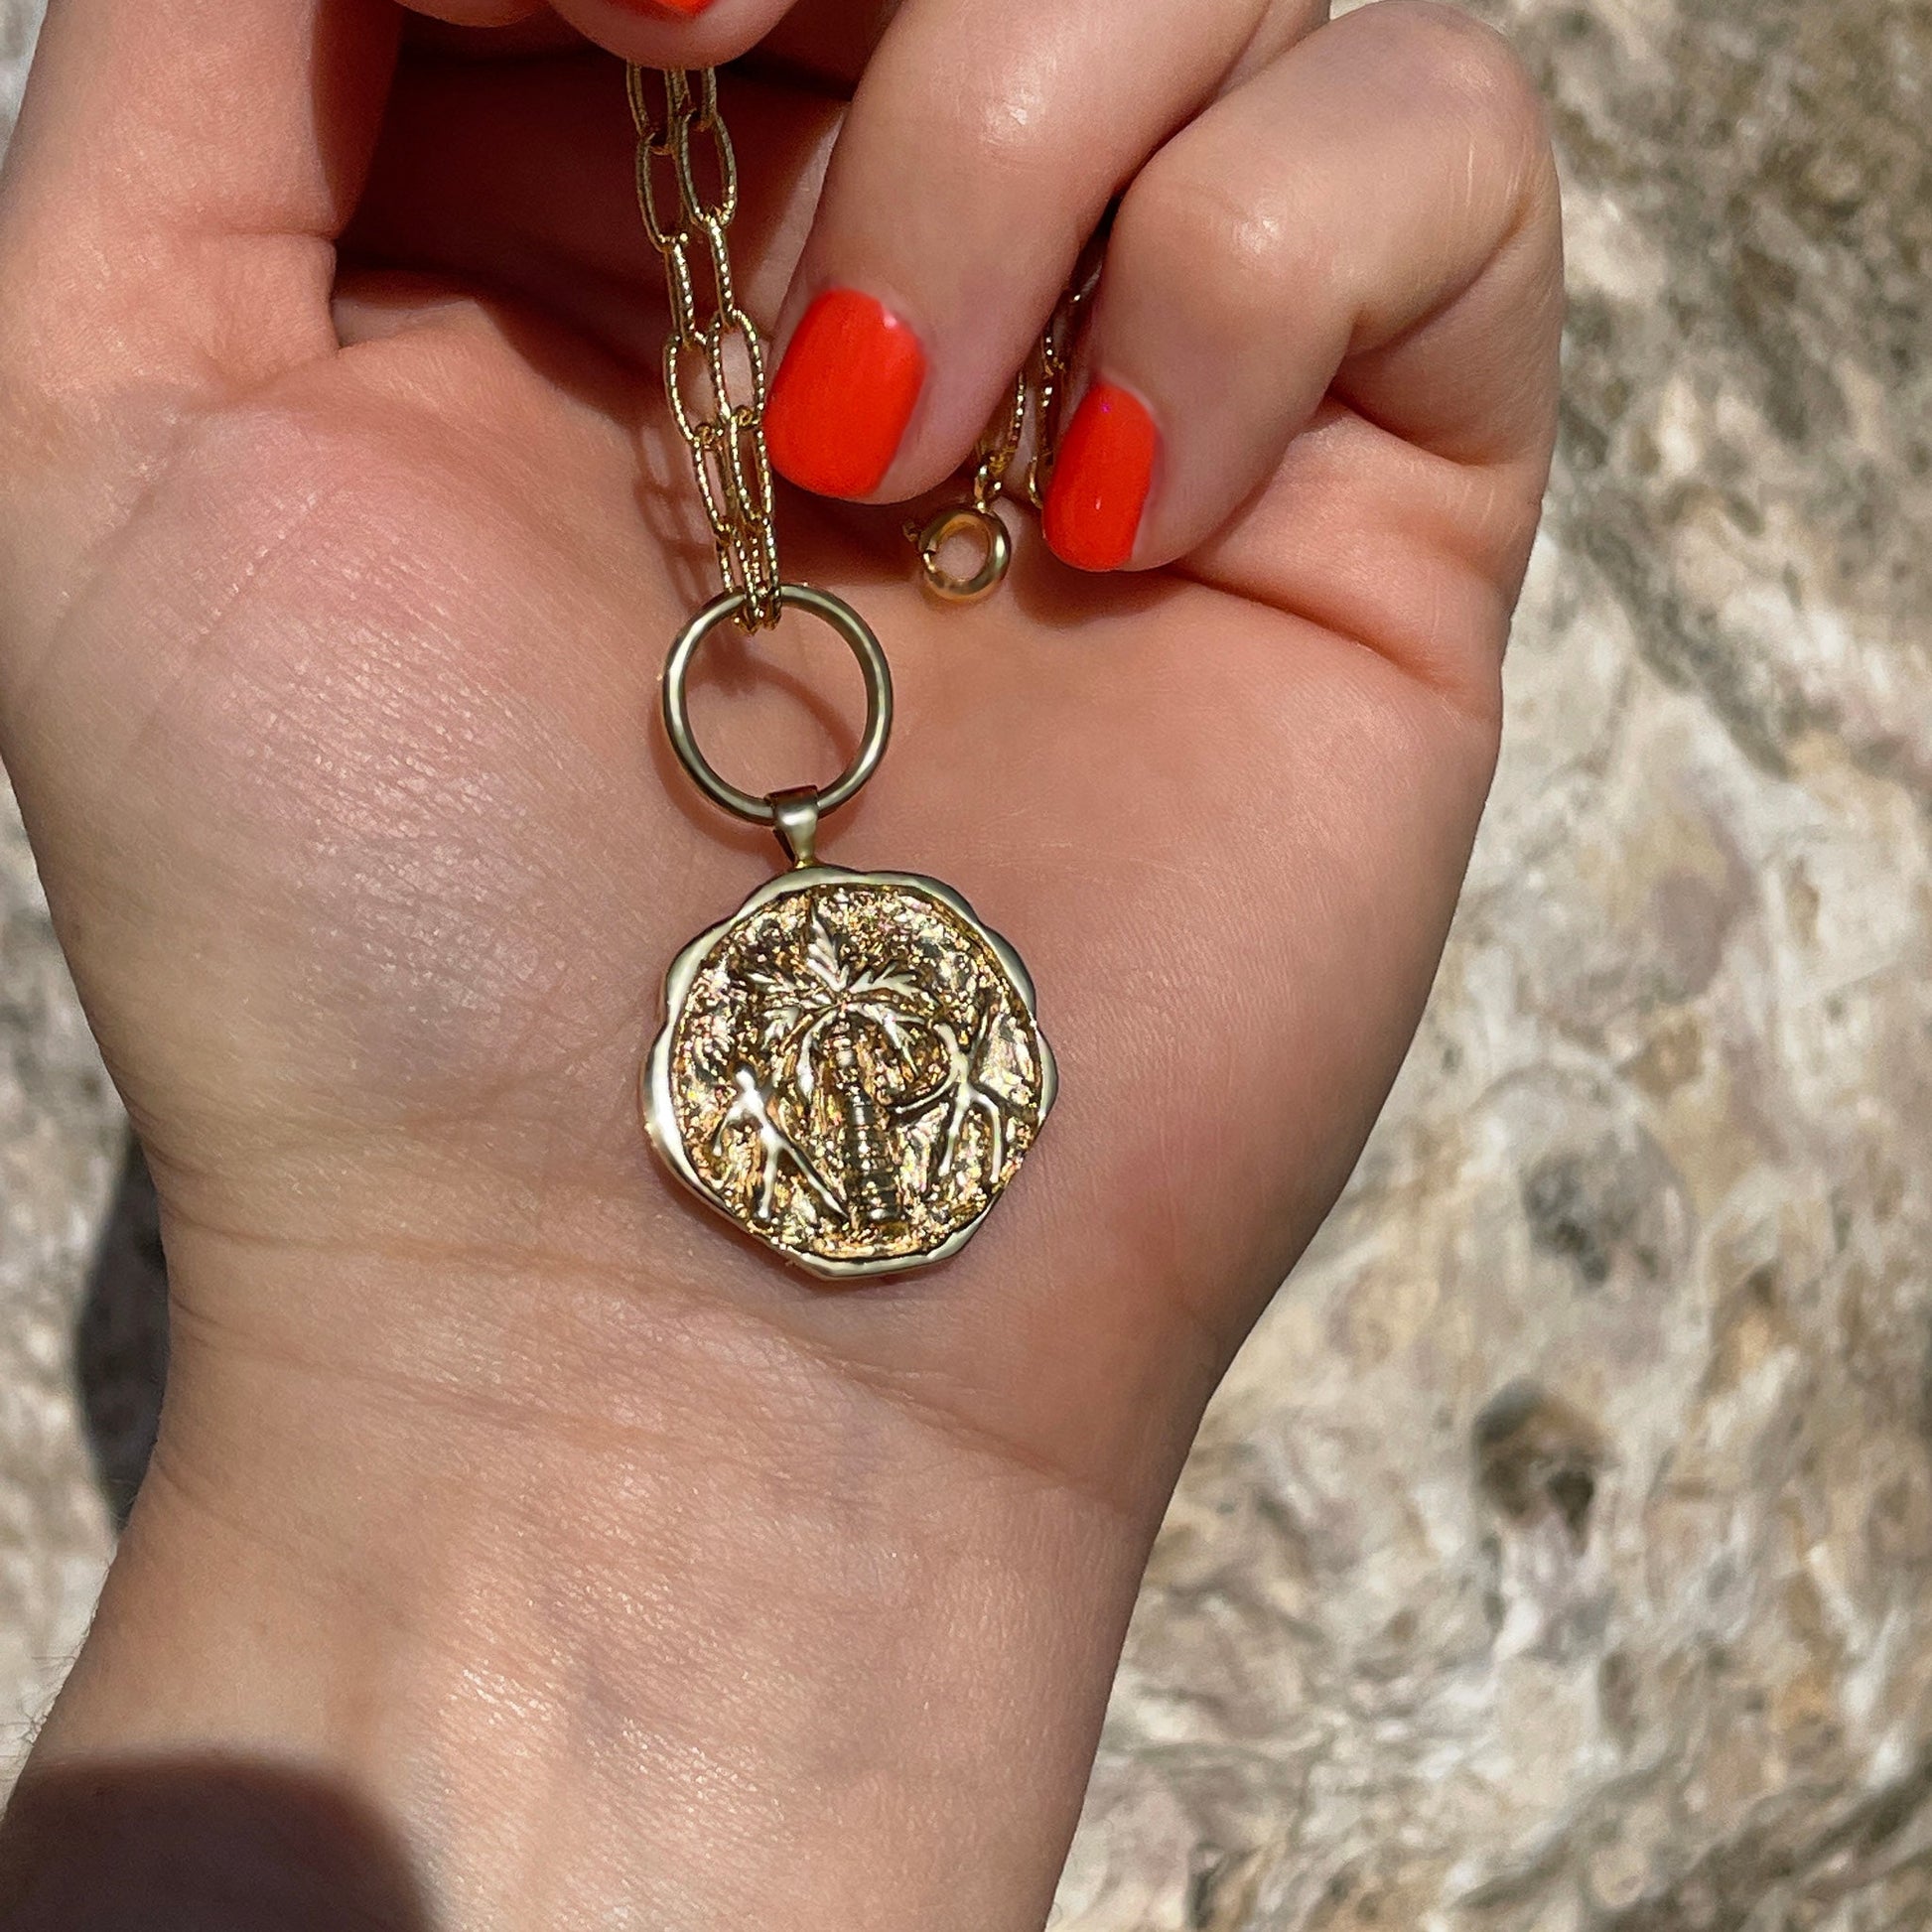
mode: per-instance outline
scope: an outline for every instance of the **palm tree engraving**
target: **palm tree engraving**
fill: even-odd
[[[907,1218],[900,1183],[901,1141],[892,1107],[912,1067],[918,1035],[933,1035],[942,1023],[940,1003],[909,967],[900,962],[869,963],[828,927],[822,910],[815,910],[802,956],[754,971],[748,980],[764,998],[761,1039],[777,1077],[787,1082],[806,1118],[819,1118],[838,1153],[844,1187],[842,1215],[856,1232],[881,1234],[901,1226]]]
[[[841,1147],[850,1216],[857,1229],[878,1233],[889,1232],[902,1225],[906,1214],[899,1190],[899,1140],[874,1093],[856,1029],[847,1027],[829,1036],[830,1069],[841,1123]]]

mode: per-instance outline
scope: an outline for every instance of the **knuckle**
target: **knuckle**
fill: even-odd
[[[1501,32],[1446,0],[1379,0],[1361,16],[1395,40],[1439,95],[1461,104],[1467,115],[1493,138],[1500,136],[1512,146],[1541,146],[1546,138],[1544,104],[1533,79],[1511,43]]]
[[[1024,99],[991,93],[962,98],[951,112],[942,150],[971,157],[972,169],[997,193],[1011,193],[1036,187],[1042,164],[1053,152],[1051,133]],[[930,141],[932,130],[929,122],[920,134]]]
[[[1115,231],[1115,247],[1163,285],[1176,291],[1210,291],[1222,332],[1240,338],[1267,326],[1292,299],[1294,288],[1313,265],[1308,258],[1313,229],[1285,195],[1256,195],[1252,185],[1203,168],[1156,163],[1139,181],[1122,207]]]
[[[949,156],[949,181],[967,181],[982,200],[1037,193],[1042,168],[1050,165],[1055,152],[1051,122],[1039,113],[1035,91],[1017,83],[992,85],[968,73],[949,74],[945,86],[935,86],[931,74],[909,70],[885,76],[902,84],[880,90],[871,112],[852,116],[852,145],[857,147],[865,172],[897,177],[906,174],[905,156]]]

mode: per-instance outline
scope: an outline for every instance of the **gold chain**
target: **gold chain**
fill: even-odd
[[[660,71],[661,107],[652,97],[651,70],[631,66],[626,85],[637,134],[636,185],[646,232],[665,262],[673,328],[664,349],[664,382],[673,418],[689,451],[727,592],[744,596],[736,621],[749,632],[778,621],[781,584],[772,509],[772,480],[763,427],[767,388],[763,350],[756,327],[738,303],[726,238],[740,200],[735,152],[719,111],[714,69]],[[694,148],[708,140],[718,183],[710,202],[700,188]],[[702,308],[694,252],[702,249],[707,285]],[[667,218],[665,187],[674,187],[676,214]],[[709,392],[696,402],[686,384]],[[733,370],[734,350],[742,359],[742,369]]]
[[[1070,361],[1069,348],[1079,309],[1085,301],[1091,284],[1078,278],[1063,295],[1035,350],[1030,366],[1019,374],[1009,406],[980,440],[971,488],[974,507],[988,512],[1007,489],[1007,477],[1022,442],[1030,414],[1035,425],[1035,453],[1027,470],[1021,492],[1029,506],[1041,509],[1059,440],[1065,381]]]
[[[1010,490],[1009,476],[1032,420],[1035,431],[1035,452],[1017,493],[1035,510],[1041,509],[1058,448],[1072,344],[1079,314],[1097,281],[1098,245],[1085,252],[1031,360],[1016,378],[1011,395],[976,446],[969,497],[940,509],[928,522],[906,524],[904,534],[915,549],[927,589],[947,603],[972,603],[988,595],[1004,581],[1012,560],[1011,537],[995,506]],[[962,577],[945,562],[945,551],[956,541],[978,548],[978,567]]]
[[[673,327],[664,348],[664,382],[673,418],[688,449],[728,594],[743,594],[736,621],[749,632],[777,623],[782,590],[773,519],[772,476],[764,432],[767,383],[763,350],[756,326],[737,302],[726,234],[738,208],[737,157],[719,109],[716,70],[653,70],[630,66],[626,84],[637,136],[636,187],[646,232],[665,263]],[[1012,557],[1011,538],[996,509],[1032,417],[1035,449],[1020,491],[1032,508],[1041,507],[1056,452],[1076,319],[1097,278],[1097,246],[1089,249],[1006,405],[977,445],[969,499],[943,509],[926,524],[906,526],[929,590],[949,602],[971,602],[990,593],[1004,579]],[[980,567],[963,579],[941,561],[947,546],[961,537],[980,546]],[[709,140],[718,184],[714,200],[704,200],[693,149],[700,137]],[[701,310],[692,253],[701,245],[707,265],[709,303]],[[749,371],[749,394],[735,398],[734,347]],[[696,408],[687,389],[701,366],[707,395]],[[665,173],[675,194],[676,218],[665,218]],[[662,103],[652,97],[653,74]]]

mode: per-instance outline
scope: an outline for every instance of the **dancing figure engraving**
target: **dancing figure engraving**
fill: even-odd
[[[897,1110],[904,1117],[922,1117],[944,1102],[948,1115],[939,1142],[939,1157],[935,1171],[940,1179],[951,1177],[969,1120],[977,1113],[986,1119],[989,1138],[988,1175],[999,1175],[1005,1167],[1009,1117],[1021,1117],[1021,1109],[986,1081],[998,1014],[991,1004],[980,1004],[971,1037],[965,1040],[952,1025],[939,1021],[932,1030],[946,1055],[946,1071],[939,1085]]]
[[[749,1122],[754,1128],[761,1159],[759,1189],[754,1217],[762,1224],[774,1219],[776,1188],[784,1169],[789,1167],[800,1180],[832,1215],[843,1218],[844,1207],[809,1158],[773,1117],[775,1090],[760,1079],[755,1068],[742,1062],[735,1067],[732,1076],[737,1093],[721,1119],[712,1139],[713,1154],[722,1157],[727,1134],[740,1122]]]

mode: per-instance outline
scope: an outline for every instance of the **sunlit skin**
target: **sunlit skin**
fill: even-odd
[[[1550,457],[1561,290],[1555,192],[1540,113],[1503,45],[1446,12],[1391,0],[1332,24],[1260,0],[914,0],[906,7],[722,0],[698,15],[581,0],[558,11],[448,0],[394,69],[399,11],[384,0],[57,0],[0,200],[0,739],[88,1014],[156,1172],[171,1265],[175,1354],[161,1445],[93,1630],[31,1772],[201,1752],[300,1764],[384,1820],[453,1928],[647,1927],[1032,1932],[1045,1916],[1145,1551],[1208,1392],[1347,1177],[1428,993],[1495,756],[1501,655]],[[839,1294],[785,1271],[680,1191],[646,1150],[634,1091],[665,966],[780,861],[693,793],[653,722],[662,651],[716,572],[659,387],[662,282],[635,218],[621,70],[575,30],[628,56],[694,65],[770,42],[725,95],[747,193],[734,237],[744,304],[784,343],[818,291],[863,285],[908,313],[931,373],[871,504],[780,493],[785,570],[860,606],[892,653],[900,719],[882,776],[823,832],[828,859],[948,880],[1028,958],[1062,1074],[1060,1105],[1016,1184],[966,1255],[929,1275]],[[1152,412],[1161,447],[1127,569],[1069,570],[1028,529],[1007,589],[967,611],[918,592],[898,510],[958,468],[1111,196],[1127,184],[1079,380],[1121,383]],[[790,622],[773,642],[711,657],[697,720],[718,764],[759,788],[830,776],[853,743],[857,682],[834,640]]]

